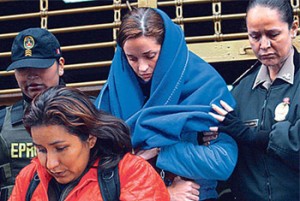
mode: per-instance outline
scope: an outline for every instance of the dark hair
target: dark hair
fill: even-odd
[[[293,15],[293,10],[291,5],[290,0],[250,0],[247,8],[246,13],[248,13],[248,11],[256,6],[261,6],[266,7],[272,9],[278,10],[278,11],[281,15],[281,17],[282,21],[287,23],[289,27],[290,28],[291,28],[294,20]]]
[[[56,87],[51,87],[34,98],[31,105],[25,114],[23,120],[25,128],[31,133],[31,127],[45,125],[56,125],[63,126],[68,132],[77,136],[83,141],[86,141],[90,135],[97,137],[96,145],[91,150],[89,165],[90,165],[99,157],[106,161],[99,167],[104,169],[111,167],[116,166],[121,159],[123,155],[132,150],[132,147],[130,139],[130,133],[129,129],[123,121],[117,118],[96,109],[96,108],[89,98],[82,92],[77,89],[60,86],[54,86]]]
[[[164,23],[160,15],[152,8],[134,8],[130,11],[123,17],[121,25],[119,30],[117,42],[119,46],[123,47],[124,43],[129,39],[136,38],[140,37],[140,36],[155,37],[159,45],[160,43],[161,45],[164,39]]]

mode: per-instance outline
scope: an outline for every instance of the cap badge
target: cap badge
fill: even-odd
[[[26,36],[24,39],[24,48],[26,49],[25,52],[25,56],[32,56],[32,50],[31,50],[34,46],[35,42],[32,36]]]
[[[284,121],[286,117],[287,113],[288,115],[289,109],[290,99],[287,97],[282,100],[284,101],[280,103],[276,106],[275,111],[275,118],[273,118],[277,121]]]

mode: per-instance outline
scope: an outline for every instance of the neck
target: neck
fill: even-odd
[[[292,52],[292,47],[289,52],[285,58],[278,64],[277,65],[267,66],[269,73],[269,74],[271,81],[274,81],[276,78],[278,74],[282,68],[285,63],[287,59],[291,54]]]

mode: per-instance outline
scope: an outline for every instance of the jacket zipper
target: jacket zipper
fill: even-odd
[[[262,116],[260,124],[260,128],[259,126],[258,130],[264,129],[263,128],[266,115],[266,107],[271,91],[271,86],[267,91],[266,97],[263,104],[262,109]],[[266,184],[268,196],[267,200],[268,199],[270,201],[272,200],[271,193],[271,187],[269,177],[270,175],[268,169],[266,160],[265,156],[263,156],[263,160],[265,168],[266,176]]]
[[[263,128],[266,114],[265,115],[266,111],[266,107],[270,93],[271,93],[271,88],[268,89],[270,90],[267,90],[266,98],[265,98],[262,108],[262,116],[259,129],[257,130],[261,130]]]

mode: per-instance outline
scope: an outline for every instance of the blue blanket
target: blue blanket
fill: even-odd
[[[218,124],[207,112],[212,110],[210,106],[213,102],[218,105],[220,99],[224,100],[233,106],[234,101],[227,89],[224,80],[215,71],[211,66],[195,55],[188,51],[183,32],[180,27],[174,24],[166,14],[158,10],[163,18],[165,25],[165,36],[160,55],[153,75],[150,96],[150,98],[144,106],[144,97],[137,78],[129,65],[122,49],[118,45],[112,64],[107,84],[103,88],[95,103],[97,107],[125,120],[131,128],[133,146],[146,149],[168,145],[177,142],[181,139],[181,134],[187,131],[207,131],[209,126]]]
[[[149,101],[144,104],[144,96],[137,77],[129,65],[122,49],[118,46],[114,56],[107,82],[101,91],[95,103],[96,107],[125,120],[130,127],[133,147],[143,149],[149,149],[153,147],[162,147],[157,159],[156,167],[167,170],[175,174],[196,180],[201,186],[200,199],[216,198],[216,180],[224,180],[228,178],[234,169],[237,158],[237,147],[232,138],[222,133],[209,146],[197,145],[197,131],[208,131],[211,126],[219,123],[207,113],[212,110],[211,103],[219,105],[219,101],[223,100],[233,107],[235,106],[235,101],[228,90],[225,82],[215,69],[196,55],[189,51],[181,28],[177,25],[163,12],[157,9],[165,24],[165,35],[161,50],[152,79]]]

